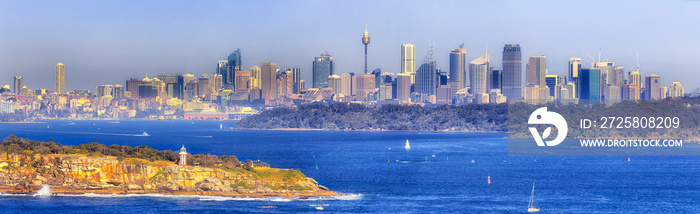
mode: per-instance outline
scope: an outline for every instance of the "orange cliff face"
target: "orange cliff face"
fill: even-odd
[[[86,193],[147,193],[199,195],[244,196],[258,197],[275,195],[284,197],[305,196],[335,195],[335,193],[322,186],[318,185],[314,179],[303,176],[301,173],[295,174],[294,170],[278,169],[265,169],[266,173],[262,176],[256,173],[238,168],[232,170],[203,167],[179,166],[173,163],[161,161],[152,162],[140,159],[127,159],[120,161],[115,157],[99,157],[79,155],[39,155],[29,156],[13,154],[0,154],[0,192],[11,193],[25,193],[37,191],[44,184],[50,185],[53,193],[69,193],[73,194]],[[295,175],[295,179],[290,179],[285,175]],[[278,174],[284,176],[269,176]]]

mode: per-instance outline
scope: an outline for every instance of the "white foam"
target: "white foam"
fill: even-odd
[[[35,196],[39,196],[44,197],[51,196],[50,187],[49,185],[44,184],[40,190],[35,194],[33,195]]]
[[[297,199],[300,200],[321,201],[322,200],[339,200],[343,201],[348,200],[359,200],[364,196],[361,194],[339,194],[341,195],[331,196],[325,196],[311,197],[307,199]]]
[[[75,197],[98,198],[158,198],[181,199],[193,199],[205,201],[258,201],[281,202],[304,201],[340,200],[358,200],[362,198],[363,194],[342,194],[335,196],[326,196],[310,197],[307,199],[291,198],[287,198],[275,196],[267,197],[239,197],[217,196],[182,195],[149,194],[98,194],[94,193],[74,194],[51,194],[49,190],[42,192],[43,186],[39,193],[31,195],[29,194],[16,194],[0,193],[0,197],[7,196],[38,196]]]

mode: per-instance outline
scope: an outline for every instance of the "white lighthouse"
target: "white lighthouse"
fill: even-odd
[[[181,166],[186,166],[187,164],[186,158],[187,154],[186,150],[184,146],[185,145],[183,145],[179,152],[180,158],[178,165]]]

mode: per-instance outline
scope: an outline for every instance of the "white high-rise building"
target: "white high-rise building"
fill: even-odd
[[[469,65],[470,83],[471,93],[476,95],[481,94],[487,93],[486,82],[486,77],[489,66],[489,54],[486,54],[472,61]]]
[[[345,96],[350,96],[354,95],[356,82],[355,84],[355,78],[354,73],[342,73],[341,76],[341,93]]]
[[[342,81],[341,76],[334,74],[330,76],[328,76],[328,87],[334,90],[334,94],[342,94]]]
[[[672,83],[668,90],[668,97],[673,98],[681,98],[684,96],[685,92],[680,82],[672,82]]]
[[[402,44],[401,49],[401,73],[407,73],[412,75],[412,79],[411,83],[414,83],[414,78],[416,69],[415,68],[415,45],[414,45],[410,43],[405,43],[407,44]]]

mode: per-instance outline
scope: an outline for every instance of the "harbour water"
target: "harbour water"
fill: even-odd
[[[292,200],[280,198],[251,199],[243,198],[143,195],[110,195],[46,196],[1,194],[0,199],[1,212],[44,213],[48,211],[78,213],[142,213],[189,212],[200,213],[240,212],[244,213],[261,212],[283,213],[304,212],[359,213],[526,213],[533,182],[536,182],[535,203],[545,213],[700,213],[700,188],[698,184],[700,173],[700,159],[696,157],[631,157],[629,163],[626,157],[509,157],[505,134],[397,132],[266,131],[224,129],[235,122],[195,121],[122,121],[113,124],[108,121],[77,121],[57,120],[44,123],[16,124],[0,124],[0,138],[13,133],[19,137],[46,141],[51,138],[67,146],[93,142],[134,146],[148,145],[154,148],[175,150],[184,145],[189,152],[221,155],[234,154],[242,161],[247,159],[264,161],[277,168],[294,168],[317,180],[320,184],[347,195],[330,198],[312,198],[308,200]],[[324,211],[318,211],[309,204],[328,204]],[[276,206],[276,209],[256,209],[261,206]],[[410,150],[404,149],[406,140],[410,140]],[[486,183],[490,175],[491,184]]]

